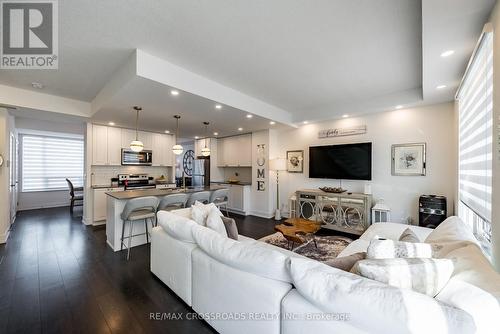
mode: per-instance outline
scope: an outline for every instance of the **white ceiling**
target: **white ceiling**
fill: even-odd
[[[106,103],[92,118],[92,122],[106,124],[112,120],[117,126],[132,127],[135,123],[135,112],[131,106],[138,105],[144,109],[140,113],[139,128],[156,132],[163,132],[167,130],[175,134],[175,123],[174,115],[181,115],[179,137],[192,138],[196,136],[205,137],[205,132],[203,122],[210,122],[208,136],[212,137],[214,132],[218,132],[219,137],[256,131],[271,127],[280,128],[284,126],[278,123],[270,127],[270,119],[252,115],[252,119],[245,117],[250,114],[223,104],[222,109],[215,109],[216,103],[196,95],[180,90],[178,96],[172,96],[166,86],[151,80],[138,77],[130,81],[111,98]],[[240,132],[238,128],[244,129]]]
[[[60,70],[0,70],[0,83],[30,89],[33,80],[45,84],[43,92],[91,102],[137,48],[214,81],[284,110],[290,114],[290,119],[296,122],[340,117],[344,113],[355,114],[382,111],[399,104],[412,105],[449,101],[462,75],[475,43],[495,0],[318,0],[314,2],[295,0],[254,1],[236,0],[217,1],[199,0],[136,1],[130,0],[67,0],[59,2]],[[144,126],[156,131],[170,127],[168,118],[180,108],[184,108],[186,124],[201,115],[225,131],[245,123],[245,111],[233,109],[230,117],[219,119],[210,108],[214,101],[190,97],[190,101],[162,100],[151,105],[144,99],[150,93],[138,86],[136,91],[124,89],[127,93],[122,99],[110,99],[115,105],[106,104],[106,109],[98,110],[94,117],[97,121],[114,121],[129,127],[134,124],[129,112],[133,104],[143,104],[144,110],[151,110],[151,119],[144,113]],[[438,54],[449,48],[457,50],[453,56],[443,60]],[[268,120],[255,117],[254,128],[267,127]],[[450,86],[447,90],[435,91],[434,86],[442,82]],[[198,132],[194,120],[188,134]],[[150,97],[158,100],[157,94]]]

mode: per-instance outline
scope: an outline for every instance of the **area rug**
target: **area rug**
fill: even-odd
[[[313,242],[301,245],[295,245],[293,252],[320,262],[325,262],[337,257],[339,253],[347,247],[353,240],[346,237],[336,236],[320,236],[316,235],[315,238],[317,245],[317,249]],[[282,248],[289,250],[289,243],[279,231],[275,233],[267,236],[260,239],[259,240],[273,245]]]

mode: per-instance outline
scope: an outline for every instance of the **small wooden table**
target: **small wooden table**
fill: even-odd
[[[295,243],[301,245],[313,241],[317,248],[316,242],[314,238],[314,234],[321,229],[321,224],[317,222],[312,221],[300,218],[291,218],[286,220],[284,224],[280,224],[275,226],[275,230],[280,232],[291,244],[290,248],[292,251]]]

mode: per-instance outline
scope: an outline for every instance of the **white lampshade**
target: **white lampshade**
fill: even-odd
[[[183,147],[181,145],[177,144],[173,146],[172,150],[175,155],[179,155],[183,153]]]
[[[269,168],[270,170],[279,171],[286,171],[287,169],[286,159],[282,158],[278,158],[274,159],[271,159],[269,164]]]
[[[201,149],[201,152],[202,156],[210,156],[210,152],[211,153],[209,148],[207,147],[205,147]]]
[[[135,140],[130,143],[130,149],[135,152],[141,152],[144,148],[144,146],[142,142],[138,140]]]

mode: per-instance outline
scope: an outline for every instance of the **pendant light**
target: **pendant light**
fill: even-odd
[[[179,144],[176,143],[173,147],[172,150],[175,155],[179,155],[183,153],[183,147]],[[182,117],[179,115],[175,115],[174,117],[176,120],[176,142],[177,142],[179,137],[178,133],[179,127],[179,119]]]
[[[136,112],[136,138],[130,144],[130,149],[135,152],[141,152],[144,148],[144,146],[142,142],[138,140],[138,126],[139,112],[142,111],[142,108],[137,106],[134,106],[133,108]]]
[[[207,146],[207,142],[208,128],[209,122],[203,122],[203,123],[205,126],[205,135],[204,144],[204,148],[202,148],[201,152],[202,156],[206,156],[204,157],[210,156],[210,150]]]

